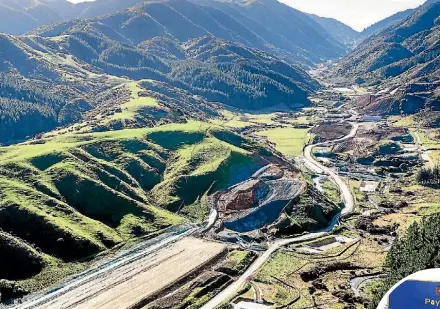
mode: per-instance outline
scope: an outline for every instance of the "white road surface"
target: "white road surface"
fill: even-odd
[[[38,308],[44,304],[54,299],[61,297],[68,292],[86,283],[95,279],[104,273],[127,264],[132,263],[143,257],[153,253],[160,249],[194,233],[200,229],[195,227],[189,229],[185,232],[172,235],[150,246],[146,249],[113,262],[106,266],[96,271],[93,271],[89,274],[78,277],[80,278],[61,287],[57,290],[51,293],[45,294],[17,306],[13,309],[29,309]]]
[[[340,215],[345,215],[354,211],[354,199],[351,192],[349,187],[345,181],[334,171],[330,168],[323,165],[314,159],[312,153],[314,147],[319,146],[329,146],[336,143],[349,139],[355,136],[359,127],[359,124],[353,123],[353,127],[348,135],[342,138],[335,140],[307,146],[304,150],[304,160],[308,166],[314,166],[313,170],[320,173],[329,175],[335,182],[338,186],[340,190],[345,206]]]
[[[418,132],[414,132],[414,134],[417,140],[417,145],[419,149],[422,153],[422,159],[428,162],[429,162],[430,167],[433,168],[435,167],[435,163],[434,162],[429,155],[429,151],[424,147],[420,136]]]
[[[217,295],[202,307],[200,309],[214,309],[225,301],[231,298],[243,287],[271,256],[275,252],[282,247],[289,244],[301,242],[316,239],[326,235],[333,230],[339,219],[339,215],[334,217],[330,225],[321,231],[316,232],[292,238],[277,240],[248,268],[244,274],[240,276],[237,280]],[[354,211],[354,199],[349,187],[339,175],[331,169],[322,165],[313,158],[312,153],[313,148],[319,145],[328,145],[346,140],[355,136],[360,124],[354,123],[351,132],[343,138],[319,144],[307,146],[304,150],[304,154],[307,165],[314,168],[312,168],[313,170],[330,176],[340,188],[341,195],[344,201],[345,205],[344,209],[341,211],[341,215],[345,215]]]

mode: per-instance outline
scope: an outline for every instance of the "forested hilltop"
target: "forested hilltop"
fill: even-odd
[[[181,42],[171,37],[139,37],[136,44],[131,42],[130,37],[123,37],[119,31],[96,21],[78,21],[68,26],[64,24],[47,27],[36,35],[16,37],[1,34],[3,62],[0,66],[2,74],[0,95],[2,99],[1,110],[3,117],[0,139],[3,143],[25,139],[42,132],[80,120],[84,113],[105,104],[108,110],[113,103],[114,111],[123,93],[112,88],[131,79],[138,80],[147,79],[155,82],[142,83],[142,90],[159,99],[166,108],[176,104],[180,95],[184,97],[178,109],[164,108],[173,113],[172,118],[187,115],[197,119],[212,112],[212,108],[203,108],[210,102],[217,102],[227,105],[252,110],[267,108],[301,108],[309,105],[308,95],[320,87],[305,71],[261,51],[210,36],[205,36]],[[162,117],[157,113],[156,122],[170,114],[162,110]],[[143,35],[144,31],[138,31],[138,35]]]
[[[115,15],[110,22],[107,18],[101,19],[104,24],[111,23],[111,27],[115,28],[117,21],[128,17],[120,32],[130,38],[141,35],[143,40],[166,34],[183,41],[199,36],[210,35],[270,52],[287,61],[307,66],[329,59],[335,59],[346,53],[347,49],[343,40],[339,40],[335,32],[322,26],[307,15],[275,0],[205,1],[169,0],[165,1],[149,0],[130,0],[126,1],[114,0],[101,0],[74,4],[66,0],[3,0],[0,6],[0,32],[12,34],[24,34],[38,27],[56,22],[97,17],[109,14]],[[114,13],[128,8],[126,12],[119,14]],[[130,7],[138,5],[136,11]],[[139,27],[143,27],[141,33]]]
[[[424,5],[407,18],[386,30],[370,38],[364,42],[352,52],[341,60],[335,68],[335,74],[366,85],[381,85],[387,90],[380,93],[367,95],[359,100],[358,105],[365,113],[392,114],[397,115],[402,114],[412,114],[427,109],[432,109],[437,112],[440,108],[440,83],[439,79],[440,59],[439,37],[440,33],[440,2],[435,2],[429,5]]]

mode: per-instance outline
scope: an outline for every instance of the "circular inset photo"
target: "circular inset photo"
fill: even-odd
[[[380,309],[397,309],[438,308],[440,309],[440,268],[436,269],[431,269],[420,271],[411,275],[400,281],[389,290],[382,299],[377,308]]]

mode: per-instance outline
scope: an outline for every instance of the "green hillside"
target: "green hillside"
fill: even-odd
[[[150,127],[166,123],[183,121],[188,118],[200,120],[217,114],[217,103],[250,110],[287,108],[296,109],[311,105],[308,96],[321,86],[304,71],[261,51],[237,44],[207,36],[183,42],[163,37],[144,40],[137,46],[96,23],[92,23],[83,31],[83,24],[72,26],[45,37],[32,35],[20,36],[0,35],[0,52],[3,60],[0,64],[0,144],[19,142],[48,131],[84,120],[90,121],[94,131],[116,130],[144,126]],[[95,117],[105,118],[105,121],[97,121]]]
[[[0,263],[0,274],[9,279],[20,279],[32,276],[51,265],[53,257],[67,263],[90,256],[112,247],[133,237],[151,234],[170,226],[203,219],[209,212],[201,199],[209,189],[219,189],[245,179],[268,161],[259,154],[261,147],[217,126],[195,121],[186,123],[165,125],[152,128],[128,129],[108,132],[86,133],[59,133],[54,136],[1,148],[0,175],[0,220],[2,256],[1,261],[26,260],[21,274],[9,273],[9,263]]]

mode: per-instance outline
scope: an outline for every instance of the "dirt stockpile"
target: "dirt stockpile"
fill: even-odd
[[[247,232],[262,228],[263,227],[276,221],[279,217],[282,211],[295,197],[301,193],[302,189],[302,183],[297,180],[291,179],[279,179],[281,180],[267,181],[267,183],[269,190],[266,196],[259,202],[259,206],[244,215],[225,222],[225,227],[238,232]]]
[[[252,179],[248,180],[228,189],[221,193],[218,199],[218,208],[222,219],[226,228],[239,232],[247,232],[259,229],[276,221],[285,207],[303,191],[303,183],[295,177],[293,173],[286,171],[275,165],[269,165],[255,173]]]
[[[349,134],[352,128],[351,124],[347,122],[323,122],[318,126],[312,129],[311,133],[316,135],[319,142],[323,142],[328,140],[332,140],[341,138]]]
[[[218,202],[219,210],[226,215],[232,214],[244,210],[258,206],[258,201],[267,194],[269,189],[267,185],[262,181],[258,179],[252,179],[252,180],[244,182],[234,187],[221,196]]]
[[[379,127],[368,125],[363,125],[359,128],[355,137],[351,139],[342,142],[337,145],[333,148],[333,152],[337,153],[341,153],[343,152],[351,154],[355,159],[366,157],[374,154],[377,150],[376,146],[381,144],[380,141],[393,140],[399,140],[408,135],[408,131],[404,128],[385,127]]]

